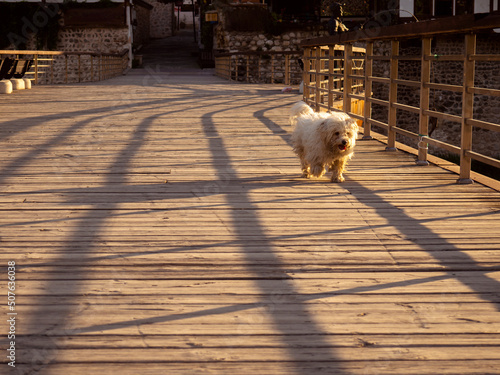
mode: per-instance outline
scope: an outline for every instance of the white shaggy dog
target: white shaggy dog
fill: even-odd
[[[303,173],[303,177],[320,177],[324,175],[327,167],[332,173],[331,182],[344,182],[343,172],[348,161],[353,155],[353,151],[358,131],[358,127],[355,121],[345,113],[339,112],[316,113],[305,103],[301,101],[291,107],[290,121],[295,127],[292,137],[295,152],[300,159]]]

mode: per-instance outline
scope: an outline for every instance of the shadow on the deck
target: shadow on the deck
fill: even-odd
[[[295,304],[287,304],[289,315],[302,317],[301,329],[297,331],[284,314],[275,313],[272,305],[282,303],[278,297],[273,303],[264,298],[260,303],[237,304],[182,314],[169,314],[145,319],[129,320],[107,324],[90,325],[86,327],[64,327],[74,311],[71,306],[60,310],[53,318],[54,324],[47,326],[40,325],[40,331],[32,335],[50,335],[56,330],[61,335],[61,327],[69,335],[112,330],[125,327],[176,321],[197,317],[224,314],[266,306],[275,328],[285,340],[289,335],[302,335],[306,343],[310,334],[315,336],[314,348],[331,348],[331,357],[328,362],[340,361],[330,343],[321,338],[329,333],[322,329],[306,306],[308,301],[339,295],[381,291],[395,287],[413,285],[454,278],[479,295],[483,300],[491,302],[500,312],[499,296],[500,282],[487,276],[489,272],[498,271],[500,267],[480,267],[474,260],[443,237],[435,233],[421,221],[408,216],[401,210],[377,195],[368,185],[348,179],[343,186],[356,200],[374,209],[381,218],[387,219],[387,226],[391,226],[433,256],[447,274],[383,284],[301,295],[292,279],[284,276],[272,294],[296,297]],[[248,262],[252,264],[252,248],[244,229],[247,225],[252,227],[266,256],[269,267],[285,272],[288,268],[274,252],[273,243],[277,238],[296,238],[301,236],[270,236],[266,234],[265,225],[260,220],[255,202],[249,195],[252,183],[267,180],[273,187],[308,184],[307,181],[290,181],[282,176],[247,179],[240,176],[226,148],[223,137],[218,133],[214,117],[224,112],[230,114],[239,110],[238,99],[226,100],[226,109],[211,111],[203,101],[203,93],[196,92],[198,99],[193,108],[207,108],[207,112],[202,118],[202,126],[213,156],[213,168],[217,168],[217,182],[226,182],[229,174],[234,179],[233,184],[243,187],[240,194],[226,194],[226,201],[232,208],[232,226],[236,238],[229,243],[240,245]],[[209,182],[136,185],[125,185],[131,162],[143,146],[145,137],[154,121],[161,116],[176,114],[176,109],[169,110],[144,118],[132,133],[127,145],[115,155],[113,179],[108,176],[104,186],[93,189],[86,189],[87,194],[111,191],[115,194],[107,200],[107,210],[101,210],[99,204],[87,209],[87,214],[75,219],[80,223],[66,239],[67,252],[60,255],[61,262],[71,254],[71,245],[86,236],[88,245],[86,250],[90,255],[101,238],[101,230],[105,228],[107,219],[114,216],[120,204],[126,202],[140,202],[148,199],[148,193],[162,193],[174,188],[191,196],[197,190],[204,194],[224,194],[223,190],[202,189]],[[40,152],[62,143],[68,136],[83,128],[92,121],[126,113],[139,114],[152,106],[172,108],[173,103],[192,99],[187,95],[173,100],[162,99],[101,108],[89,111],[81,110],[68,113],[72,117],[88,116],[85,120],[78,121],[40,147],[27,152],[21,157],[9,163],[0,173],[0,180],[8,176],[8,171],[21,167],[38,156]],[[408,230],[408,222],[423,233],[433,243],[447,248],[447,255],[454,254],[457,258],[468,262],[476,272],[474,279],[448,269],[450,263],[440,258],[443,252],[430,249]],[[268,110],[281,107],[272,105],[272,100],[264,97],[259,104],[265,108],[255,112],[254,116],[274,134],[290,145],[289,132],[265,115]],[[269,287],[266,283],[268,274],[260,271],[258,267],[250,267],[255,276],[255,284],[264,296],[269,294]],[[293,370],[296,375],[314,375],[321,364],[313,361],[304,361]],[[117,255],[120,259],[139,255],[199,250],[204,247],[198,246],[148,252],[148,251]],[[284,343],[289,361],[303,357],[303,348]],[[115,256],[94,255],[81,258],[80,270],[98,260],[111,259]],[[19,131],[59,118],[55,115],[35,117],[30,124],[20,127]],[[82,283],[77,280],[67,281],[71,288],[68,294],[84,294]],[[365,229],[365,224],[351,229],[321,231],[310,234],[335,234]],[[242,201],[249,209],[244,221],[236,214]],[[41,359],[35,355],[36,367],[41,368],[54,358]],[[216,154],[228,163],[223,167],[215,162]],[[93,221],[94,231],[90,234],[86,224],[89,220]],[[181,208],[185,210],[200,208],[199,204]],[[76,190],[60,189],[57,193],[72,193]],[[348,374],[339,367],[334,374]],[[40,295],[38,303],[43,306],[44,295]],[[40,314],[34,313],[35,318],[44,312],[42,307]],[[67,204],[78,203],[68,199]],[[45,289],[51,290],[50,281]],[[215,246],[211,243],[204,248]],[[29,264],[20,267],[29,268]],[[334,324],[335,314],[331,318]]]

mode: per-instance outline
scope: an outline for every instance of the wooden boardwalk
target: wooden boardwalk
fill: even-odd
[[[16,369],[10,369],[4,352],[0,373],[66,375],[110,374],[335,375],[368,374],[500,374],[500,193],[481,185],[455,185],[456,175],[436,166],[416,167],[410,154],[386,152],[379,141],[360,141],[343,184],[301,179],[299,164],[291,149],[287,110],[300,96],[296,93],[280,93],[281,86],[234,84],[206,75],[166,74],[149,69],[100,83],[42,87],[1,97],[0,152],[0,238],[2,265],[2,350],[7,348],[7,261],[16,262]]]

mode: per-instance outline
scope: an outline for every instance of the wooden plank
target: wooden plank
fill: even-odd
[[[235,363],[258,362],[278,362],[283,356],[283,348],[267,348],[259,349],[234,347],[230,349],[231,355],[223,355],[216,349],[200,347],[194,350],[176,349],[168,349],[168,359],[160,359],[165,353],[165,349],[159,348],[132,349],[128,347],[124,350],[90,349],[78,349],[74,350],[58,349],[58,356],[61,362],[68,363],[105,363],[111,361],[115,363],[128,363],[131,359],[136,363],[147,364],[151,362],[178,362],[182,361],[188,365],[194,362],[231,362]],[[461,347],[452,346],[439,350],[435,350],[430,353],[424,349],[416,347],[408,348],[400,352],[397,358],[402,361],[425,356],[431,361],[446,360],[451,360],[458,357],[463,360],[494,360],[495,355],[485,356],[485,348],[469,347],[465,346]],[[387,348],[381,348],[371,347],[370,349],[350,348],[335,348],[336,357],[340,361],[346,358],[351,358],[357,355],[362,355],[367,361],[375,361],[382,356],[388,354]],[[309,347],[294,351],[296,356],[294,360],[298,362],[319,362],[332,361],[332,348],[313,348]],[[30,352],[25,350],[19,350],[19,356],[28,357]],[[445,353],[453,351],[453,355],[446,355]]]
[[[433,372],[445,375],[456,375],[455,368],[461,368],[460,373],[465,375],[476,374],[494,373],[500,365],[499,361],[464,360],[456,359],[449,361],[442,360],[425,362],[417,360],[396,361],[390,362],[390,354],[386,360],[345,362],[346,361],[333,361],[317,363],[311,362],[306,363],[290,360],[277,363],[270,362],[264,363],[245,363],[244,365],[221,361],[196,364],[196,370],[198,374],[208,374],[231,375],[237,373],[244,375],[250,375],[261,372],[279,375],[288,375],[292,373],[305,373],[326,374],[339,373],[360,374],[373,373],[418,375]],[[178,375],[192,375],[193,364],[189,365],[174,363],[154,363],[148,363],[146,371],[144,364],[136,364],[132,363],[122,364],[118,363],[114,364],[103,363],[95,364],[52,364],[45,366],[54,375],[65,375],[69,373],[77,375],[86,375],[90,373],[102,372],[107,374],[134,375],[141,373],[147,374],[170,373]],[[30,370],[31,366],[19,365],[22,371]]]
[[[41,87],[6,98],[0,131],[0,217],[1,263],[16,260],[17,362],[18,371],[58,374],[118,373],[227,374],[315,374],[350,373],[420,374],[495,373],[499,363],[499,262],[500,234],[493,230],[500,222],[498,193],[482,185],[455,185],[456,175],[431,165],[424,169],[414,166],[413,155],[384,152],[382,142],[360,139],[343,184],[330,184],[327,177],[311,181],[300,178],[300,166],[291,148],[287,109],[301,97],[295,93],[284,95],[276,86],[229,83],[207,75],[183,76],[137,72],[104,83]],[[26,113],[23,101],[29,101],[30,113]],[[4,294],[8,284],[0,283]]]

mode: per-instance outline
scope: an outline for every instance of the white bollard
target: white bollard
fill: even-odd
[[[12,83],[8,80],[0,80],[0,94],[9,94],[13,92]]]
[[[25,84],[23,79],[11,79],[12,87],[13,90],[24,90],[25,88]]]
[[[23,78],[24,83],[25,85],[25,89],[31,89],[32,87],[31,80],[27,78]]]

